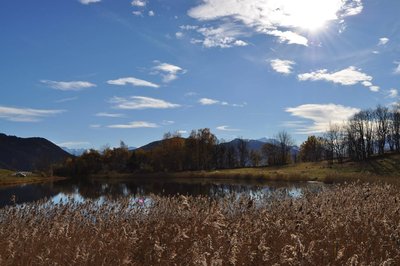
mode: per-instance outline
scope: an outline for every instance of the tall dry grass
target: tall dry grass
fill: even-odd
[[[102,204],[90,201],[80,203],[71,201],[65,204],[39,202],[21,207],[11,206],[0,210],[0,265],[205,265],[400,265],[400,194],[397,186],[390,185],[368,184],[344,184],[319,193],[306,193],[302,198],[294,199],[281,194],[268,196],[258,201],[235,195],[219,200],[212,200],[206,197],[150,197],[143,202],[122,198],[115,200],[108,199]]]

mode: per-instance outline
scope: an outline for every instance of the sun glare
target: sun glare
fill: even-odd
[[[282,10],[287,20],[288,25],[297,27],[302,28],[306,30],[312,31],[316,31],[322,28],[329,21],[337,19],[337,13],[341,7],[341,0],[330,0],[326,1],[316,0],[305,0],[301,1],[295,0],[284,0],[281,4]]]

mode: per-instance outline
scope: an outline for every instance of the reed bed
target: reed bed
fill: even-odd
[[[245,196],[231,195],[219,200],[202,197],[179,196],[171,197],[152,196],[145,199],[133,200],[129,198],[107,199],[101,203],[95,201],[54,203],[44,201],[20,206],[9,206],[0,210],[0,265],[275,265],[400,265],[400,197],[399,188],[393,185],[352,183],[338,185],[318,193],[305,192],[301,198],[292,198],[279,191],[257,200]]]

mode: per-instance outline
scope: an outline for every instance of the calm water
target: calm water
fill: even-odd
[[[138,179],[126,181],[110,181],[106,180],[102,181],[86,180],[64,180],[51,183],[35,184],[24,185],[4,188],[0,188],[0,208],[5,206],[11,204],[11,197],[15,195],[17,204],[25,203],[40,200],[45,198],[54,202],[64,201],[73,198],[78,201],[83,201],[86,199],[97,200],[101,201],[104,197],[115,198],[122,196],[136,198],[145,198],[152,193],[160,196],[183,195],[190,195],[195,196],[199,195],[208,196],[212,198],[220,198],[232,193],[249,195],[250,197],[255,198],[270,194],[274,191],[278,190],[291,197],[300,197],[305,189],[318,192],[327,186],[321,183],[298,183],[276,182],[267,182],[258,180],[244,180],[226,179],[222,180],[200,179],[188,179],[166,180],[161,178],[157,179],[151,179]]]

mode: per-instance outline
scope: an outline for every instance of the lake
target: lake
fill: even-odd
[[[194,179],[178,179],[148,178],[146,179],[133,179],[120,181],[110,180],[92,180],[88,179],[78,180],[63,180],[49,183],[31,184],[10,187],[0,188],[0,208],[11,204],[11,197],[15,195],[16,204],[26,203],[44,199],[50,200],[56,203],[73,199],[77,201],[83,202],[88,199],[101,201],[105,198],[131,197],[137,199],[144,199],[151,194],[162,196],[187,195],[196,196],[207,196],[211,198],[218,199],[234,193],[237,195],[246,195],[255,199],[269,195],[278,190],[281,194],[296,198],[301,196],[305,189],[317,192],[327,187],[326,184],[315,182],[268,182],[263,180],[237,179],[202,179],[198,178]]]

